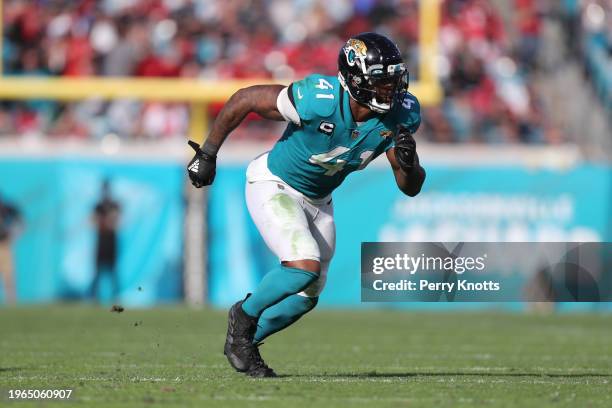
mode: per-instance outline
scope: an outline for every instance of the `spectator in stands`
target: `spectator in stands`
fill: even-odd
[[[531,72],[536,66],[540,45],[541,27],[542,25],[540,13],[538,9],[539,0],[515,0],[514,5],[516,13],[516,25],[519,31],[520,35],[518,46],[518,58],[525,72]]]

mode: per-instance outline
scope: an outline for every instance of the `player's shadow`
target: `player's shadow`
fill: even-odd
[[[310,377],[333,378],[361,378],[365,379],[370,378],[403,378],[426,377],[470,376],[501,377],[538,377],[567,378],[605,377],[612,377],[612,373],[570,373],[566,374],[556,373],[547,373],[517,372],[503,373],[481,372],[401,372],[397,373],[393,372],[388,373],[382,372],[369,372],[365,373],[336,373],[330,374],[308,375],[303,374],[293,375],[281,375],[278,377]]]

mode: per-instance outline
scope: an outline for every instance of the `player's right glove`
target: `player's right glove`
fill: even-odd
[[[208,141],[201,147],[195,142],[190,140],[188,143],[195,151],[195,155],[189,163],[187,167],[188,174],[192,184],[197,188],[212,184],[216,174],[216,154],[218,150],[218,147]]]
[[[410,174],[419,164],[418,156],[416,150],[416,143],[410,131],[404,127],[400,127],[394,138],[395,145],[394,148],[396,159],[400,167],[406,174]]]

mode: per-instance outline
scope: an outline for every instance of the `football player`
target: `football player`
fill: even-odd
[[[222,143],[251,111],[267,119],[288,122],[285,132],[271,150],[254,159],[247,168],[246,201],[250,214],[267,245],[280,259],[279,265],[264,276],[256,290],[231,307],[224,353],[232,367],[253,377],[274,377],[275,372],[264,363],[257,345],[268,336],[289,326],[315,307],[326,280],[328,268],[335,246],[335,229],[331,194],[351,172],[365,168],[371,160],[385,152],[400,191],[412,197],[418,194],[425,179],[425,170],[420,166],[413,135],[421,122],[419,102],[408,90],[408,71],[397,46],[387,37],[374,33],[362,33],[348,40],[339,52],[337,77],[313,74],[286,87],[281,85],[258,85],[238,90],[227,102],[216,119],[204,144],[189,142],[196,152],[188,167],[188,173],[193,185],[198,188],[212,183],[215,177],[216,157]]]

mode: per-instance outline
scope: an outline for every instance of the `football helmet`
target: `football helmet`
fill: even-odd
[[[388,37],[372,32],[366,32],[350,38],[340,50],[338,59],[339,81],[353,99],[377,113],[387,113],[396,102],[402,103],[408,89],[408,71],[398,48]]]

